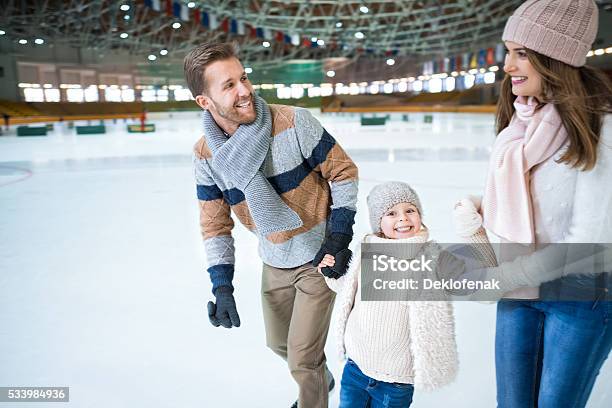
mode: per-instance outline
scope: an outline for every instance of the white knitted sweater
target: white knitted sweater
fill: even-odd
[[[430,390],[438,388],[453,381],[458,370],[458,359],[455,340],[453,308],[451,302],[435,301],[372,301],[362,302],[360,294],[360,244],[356,250],[347,274],[337,280],[326,278],[329,287],[338,293],[336,316],[334,320],[334,335],[342,359],[350,357],[366,375],[380,381],[406,383],[414,384],[417,389]],[[440,253],[440,247],[434,242],[428,240],[427,230],[410,239],[390,240],[367,234],[363,242],[423,243],[423,246],[413,245],[407,247],[414,248],[416,258],[418,251],[429,252],[428,257],[434,258],[441,269],[448,270],[458,270],[447,264],[451,262],[461,262],[444,251]],[[468,241],[485,244],[490,249],[485,232],[481,229]],[[447,265],[442,269],[442,262]],[[490,262],[495,263],[494,257]]]
[[[565,152],[567,145],[563,147],[555,154],[530,172],[530,193],[532,198],[536,245],[551,243],[612,243],[612,131],[602,131],[598,149],[597,163],[592,170],[582,171],[572,168],[566,164],[557,162]],[[522,265],[530,276],[536,277],[544,274],[545,270],[540,270],[542,264],[536,254],[526,256]],[[538,298],[538,288],[523,287],[505,295],[508,298]],[[515,259],[500,252],[500,263]],[[607,130],[611,125],[610,118],[606,118]]]

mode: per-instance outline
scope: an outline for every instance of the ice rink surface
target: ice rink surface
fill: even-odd
[[[70,386],[70,407],[95,408],[289,407],[298,393],[284,362],[266,348],[259,292],[261,269],[255,237],[239,224],[234,230],[236,245],[235,297],[243,326],[237,329],[213,328],[208,321],[204,305],[212,298],[199,227],[195,185],[191,165],[191,150],[202,129],[198,112],[148,115],[158,131],[151,134],[127,134],[126,123],[107,121],[107,135],[76,135],[67,123],[57,124],[48,137],[16,138],[14,127],[0,142],[0,386]],[[374,184],[387,180],[401,180],[412,184],[420,195],[431,237],[441,242],[455,241],[450,212],[455,201],[467,194],[480,194],[484,184],[490,145],[494,141],[493,114],[433,114],[433,123],[424,123],[423,114],[409,114],[407,123],[396,113],[385,126],[361,127],[357,115],[316,114],[327,129],[341,143],[360,167],[360,187],[355,236],[360,237],[369,230],[365,197]],[[456,328],[461,370],[455,383],[433,393],[416,392],[413,407],[491,408],[495,406],[494,338],[495,306],[462,302],[456,304]],[[609,361],[603,367],[588,405],[592,408],[612,407],[612,367]],[[337,407],[341,367],[331,335],[325,350],[338,387],[330,396],[330,407]],[[19,403],[20,408],[58,407],[57,403]]]

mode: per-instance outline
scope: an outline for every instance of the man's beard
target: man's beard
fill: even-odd
[[[226,108],[218,104],[214,101],[212,101],[218,113],[223,119],[239,124],[248,124],[254,122],[256,118],[256,111],[254,107],[254,97],[252,93],[250,96],[251,108],[251,112],[241,112],[234,104],[230,107]]]

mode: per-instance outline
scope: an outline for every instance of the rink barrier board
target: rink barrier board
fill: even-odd
[[[368,113],[379,112],[400,112],[423,113],[479,113],[494,114],[496,111],[496,105],[469,105],[453,106],[435,105],[431,106],[411,105],[390,105],[388,106],[372,106],[354,107],[332,108],[323,109],[322,112]]]
[[[106,132],[106,127],[103,125],[90,125],[88,126],[76,126],[76,133],[81,135],[96,134],[105,134]]]
[[[132,124],[127,126],[127,129],[128,133],[148,133],[155,132],[155,125],[153,124],[145,124],[144,127],[138,124]]]
[[[362,126],[378,126],[385,125],[388,118],[388,116],[384,116],[386,117],[362,117],[360,118],[360,122]]]
[[[496,112],[496,105],[487,105],[437,106],[413,106],[395,105],[393,106],[349,107],[329,109],[322,109],[322,112],[370,113],[381,112],[435,113],[481,113],[492,114]],[[77,115],[55,116],[11,116],[10,121],[11,125],[42,123],[66,121],[118,119],[138,119],[139,114],[131,113],[126,114]]]
[[[37,126],[33,127],[25,126],[19,126],[17,129],[17,136],[46,136],[47,134],[47,126]]]
[[[117,119],[138,119],[139,115],[137,114],[105,114],[101,115],[78,115],[56,116],[40,116],[18,117],[10,117],[10,125],[35,123],[52,122],[58,122],[65,121],[63,122],[86,120],[94,120]]]

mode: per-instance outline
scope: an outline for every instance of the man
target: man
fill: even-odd
[[[322,270],[327,277],[338,278],[344,274],[351,254],[348,246],[352,238],[357,196],[357,168],[337,142],[306,109],[268,104],[256,95],[233,46],[227,43],[199,45],[187,55],[184,62],[186,81],[198,105],[203,109],[204,135],[195,146],[194,158],[201,227],[216,301],[208,304],[209,319],[214,326],[239,327],[240,321],[233,295],[234,255],[231,209],[245,227],[254,233],[259,241],[259,254],[263,261],[262,286],[262,303],[268,347],[287,361],[291,373],[299,388],[299,398],[293,406],[304,408],[328,407],[328,388],[333,387],[333,378],[326,371],[324,348],[335,296],[315,267],[326,253],[336,256],[336,266]]]

